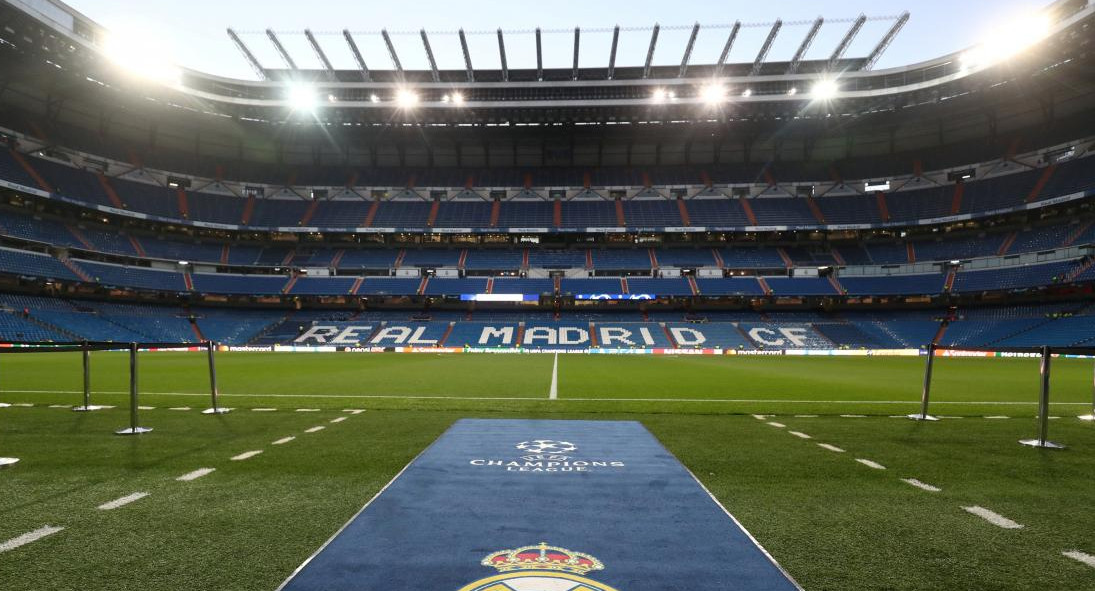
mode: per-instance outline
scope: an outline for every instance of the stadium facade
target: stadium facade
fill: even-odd
[[[1095,195],[1092,36],[1095,8],[1083,1],[1063,0],[1050,6],[1045,29],[1010,55],[987,56],[976,48],[899,68],[872,70],[875,55],[784,62],[722,63],[631,67],[575,68],[477,70],[471,64],[457,71],[360,68],[352,71],[256,68],[262,81],[230,80],[191,70],[173,71],[167,82],[133,75],[106,57],[107,31],[60,3],[0,2],[0,132],[6,145],[0,153],[0,339],[194,342],[207,339],[236,346],[294,345],[349,348],[736,351],[875,349],[917,350],[931,343],[977,347],[1095,345]]]

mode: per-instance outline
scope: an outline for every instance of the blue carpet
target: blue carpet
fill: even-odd
[[[494,420],[464,419],[456,423],[281,586],[287,591],[358,591],[405,590],[442,591],[549,591],[794,590],[799,588],[714,501],[684,467],[640,423],[614,421]]]

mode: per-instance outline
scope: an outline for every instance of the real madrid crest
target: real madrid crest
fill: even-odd
[[[497,569],[501,573],[469,584],[458,591],[617,591],[611,587],[584,577],[587,573],[604,569],[604,564],[590,555],[548,545],[542,541],[540,544],[495,552],[485,557],[480,564]]]

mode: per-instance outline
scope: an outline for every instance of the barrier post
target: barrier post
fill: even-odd
[[[0,402],[0,408],[3,408],[10,407],[10,403]]]
[[[91,385],[90,384],[90,344],[86,340],[81,343],[81,348],[83,367],[83,404],[80,406],[73,407],[72,411],[85,412],[100,410],[101,406],[91,405],[90,400]]]
[[[1077,417],[1081,420],[1086,421],[1095,421],[1095,372],[1093,372],[1093,393],[1092,410],[1091,414],[1083,415]]]
[[[1047,346],[1043,346],[1041,351],[1042,357],[1040,369],[1041,379],[1041,394],[1039,402],[1039,435],[1037,439],[1019,440],[1022,445],[1047,449],[1064,449],[1065,446],[1048,440],[1049,402],[1051,349]]]
[[[922,392],[921,409],[919,413],[907,415],[910,419],[921,421],[938,421],[938,418],[928,414],[928,410],[934,360],[936,348],[935,342],[928,344],[926,366]]]
[[[215,344],[212,340],[206,342],[206,346],[208,357],[212,407],[202,411],[202,414],[224,414],[230,412],[231,409],[227,408],[219,407],[218,402],[219,391],[216,373],[215,358]]]
[[[119,435],[137,435],[149,432],[153,429],[138,426],[138,346],[135,342],[129,344],[130,364],[130,427],[114,432]]]

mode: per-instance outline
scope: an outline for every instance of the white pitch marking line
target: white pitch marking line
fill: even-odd
[[[995,415],[993,416],[986,416],[983,418],[988,419],[1007,419],[1011,418],[1009,416]]]
[[[0,553],[6,552],[38,540],[52,534],[62,531],[65,527],[58,527],[46,525],[38,529],[8,540],[0,545]]]
[[[316,426],[305,430],[305,433],[314,433],[322,430],[326,428],[325,426],[321,425],[320,426]]]
[[[771,421],[766,423],[769,425],[778,428],[785,428],[786,426],[787,425],[777,422],[773,422]]]
[[[138,406],[138,409],[141,410],[153,410],[157,408],[153,406],[152,406]]]
[[[878,463],[868,459],[858,458],[857,457],[856,461],[864,465],[874,469],[881,470],[885,470],[886,467]]]
[[[548,398],[554,400],[558,398],[558,353],[556,353],[554,357],[551,382],[550,384]]]
[[[1086,553],[1078,550],[1062,551],[1063,555],[1083,563],[1091,567],[1095,568],[1095,556]]]
[[[16,407],[32,407],[35,405],[32,403],[12,403],[11,406]]]
[[[277,410],[276,408],[253,408],[252,411],[255,412],[273,412]]]
[[[799,415],[794,415],[796,419],[797,418],[816,418],[819,416],[815,414],[797,414]]]
[[[339,423],[346,420],[347,417],[343,416],[341,417],[337,417],[331,420],[330,423]]]
[[[272,442],[273,445],[281,445],[289,442],[294,440],[296,438],[293,436],[288,436]]]
[[[812,439],[812,437],[807,434],[797,431],[789,431],[789,433],[793,435],[802,439]]]
[[[300,408],[296,409],[296,412],[319,412],[320,409],[314,408]]]
[[[985,508],[978,506],[963,507],[963,509],[972,514],[980,517],[996,526],[1006,529],[1020,529],[1025,526]]]
[[[103,504],[96,508],[100,510],[112,510],[123,506],[148,496],[150,494],[146,492],[136,492]]]
[[[926,483],[914,478],[906,478],[900,480],[910,485],[925,491],[932,492],[941,492],[942,489],[933,485]]]
[[[215,468],[200,468],[176,478],[177,481],[191,481],[209,474],[215,471]]]
[[[818,443],[817,445],[823,448],[834,452],[841,453],[845,452],[845,450],[836,446],[830,444],[824,443]]]
[[[71,405],[57,404],[52,404],[54,405],[49,405],[49,408],[71,408]]]
[[[843,414],[839,417],[846,418],[867,418],[867,416],[866,415],[856,414]]]
[[[187,411],[191,410],[191,407],[172,407],[168,409],[174,411]]]
[[[344,412],[355,415],[365,412],[365,410],[363,409],[344,409],[343,412]]]
[[[239,461],[246,460],[253,457],[263,453],[263,450],[254,450],[239,454],[230,458],[233,461]]]
[[[752,417],[758,420],[764,421],[768,418],[767,417],[766,415],[753,414]]]

